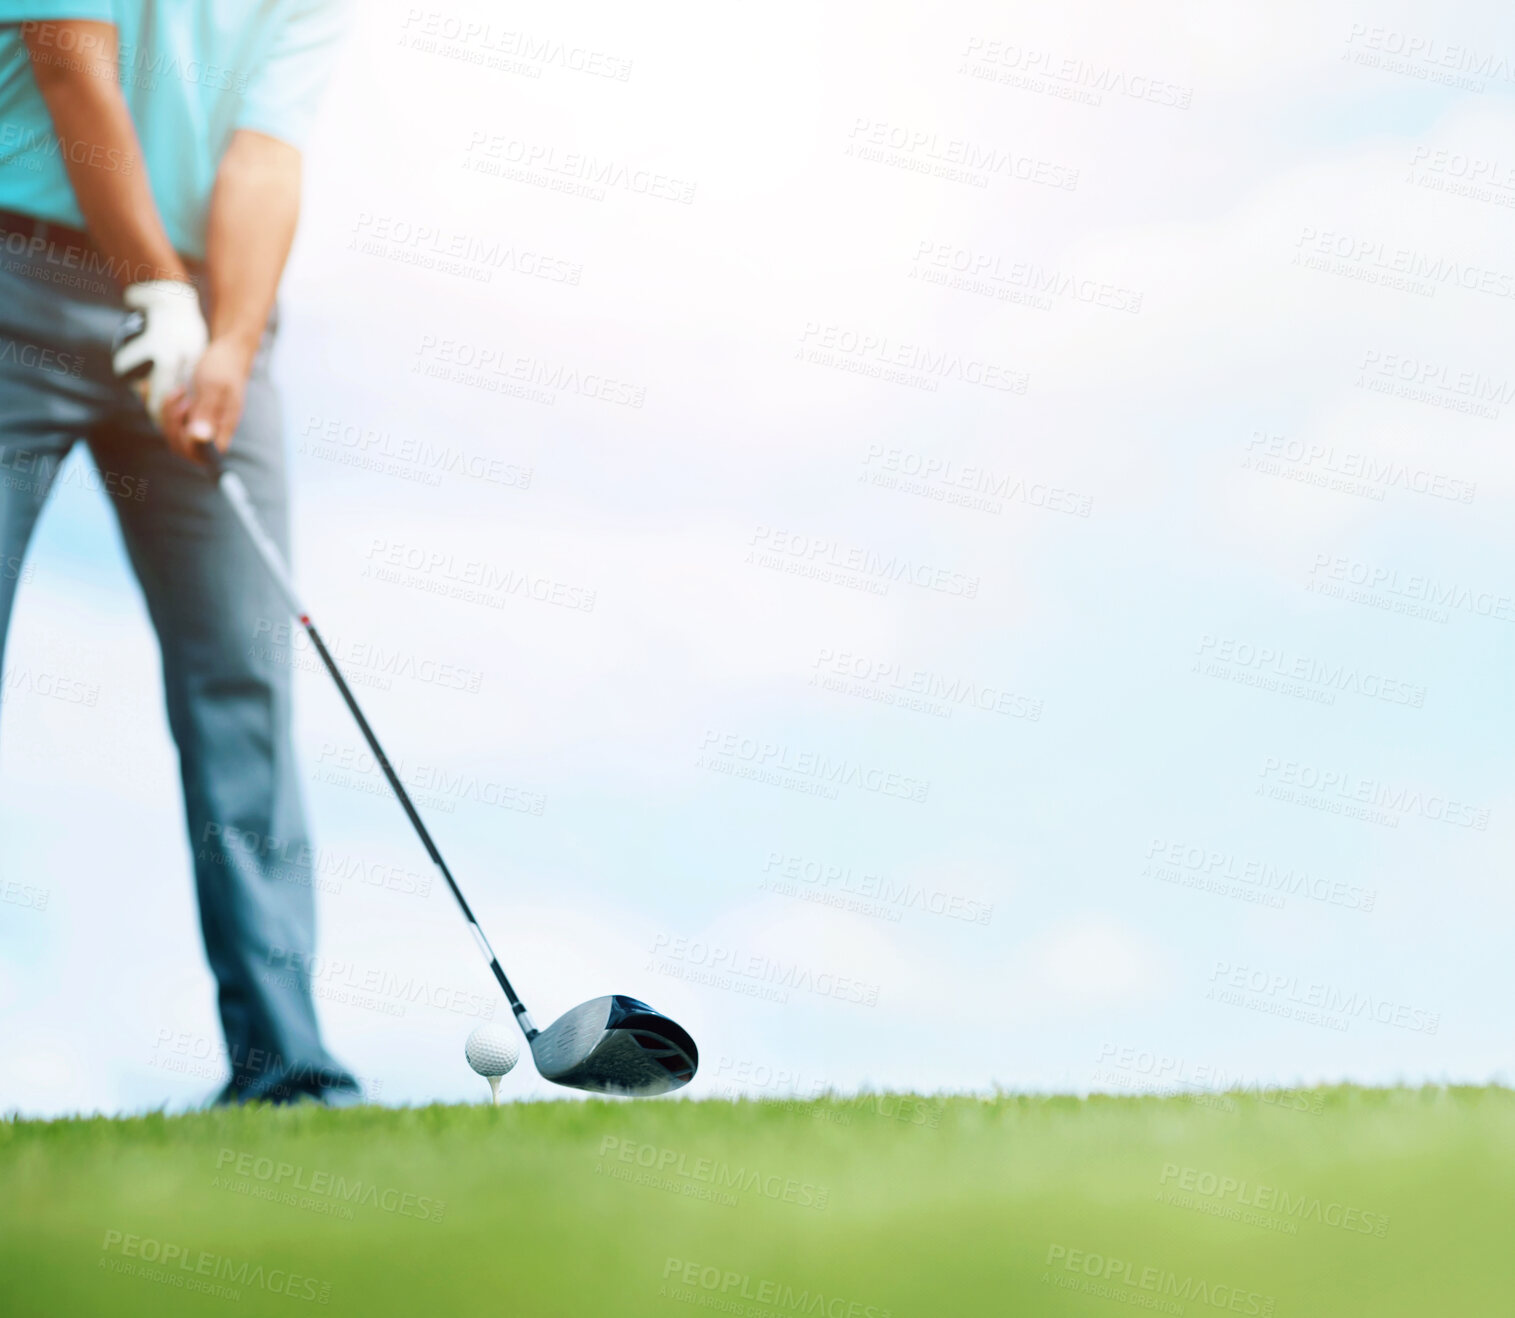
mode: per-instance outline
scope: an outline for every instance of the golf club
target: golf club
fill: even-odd
[[[235,513],[287,605],[304,630],[335,683],[372,753],[429,855],[456,900],[480,950],[503,991],[528,1042],[539,1073],[548,1081],[585,1091],[634,1097],[654,1096],[680,1088],[692,1079],[698,1066],[698,1050],[691,1036],[678,1024],[637,999],[619,994],[598,997],[573,1008],[544,1030],[539,1030],[512,986],[481,927],[315,625],[297,595],[282,554],[264,529],[243,481],[225,465],[214,445],[203,445],[201,461]]]

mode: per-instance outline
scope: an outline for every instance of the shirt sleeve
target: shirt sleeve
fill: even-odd
[[[83,20],[115,23],[114,0],[0,0],[0,25],[47,20]]]
[[[264,56],[250,72],[234,127],[256,131],[298,147],[303,144],[334,66],[345,23],[344,0],[279,0],[271,20],[273,27]]]

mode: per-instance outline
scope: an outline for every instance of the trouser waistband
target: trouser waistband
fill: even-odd
[[[100,279],[111,279],[119,288],[157,278],[171,277],[169,273],[145,262],[111,261],[98,247],[87,231],[21,212],[0,208],[0,255],[10,258],[24,257]],[[180,256],[191,277],[197,277],[203,269],[203,262]]]

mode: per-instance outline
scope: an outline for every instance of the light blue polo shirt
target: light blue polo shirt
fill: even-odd
[[[0,207],[79,228],[85,227],[64,168],[63,150],[85,151],[81,144],[60,144],[34,79],[20,23],[44,19],[87,19],[115,24],[118,33],[120,82],[142,146],[141,161],[98,161],[101,168],[145,167],[169,239],[180,254],[203,259],[209,205],[218,164],[234,132],[245,127],[300,147],[332,67],[343,26],[343,0],[0,0]]]

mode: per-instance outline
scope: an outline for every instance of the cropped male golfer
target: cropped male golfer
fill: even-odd
[[[334,58],[341,21],[337,0],[0,0],[0,563],[19,563],[57,471],[77,440],[86,443],[104,481],[159,639],[170,726],[177,745],[206,954],[215,978],[233,1077],[221,1099],[352,1101],[357,1083],[322,1046],[307,969],[315,938],[311,858],[290,735],[291,671],[253,646],[259,622],[282,617],[282,606],[238,524],[191,455],[211,440],[244,480],[274,537],[287,541],[285,470],[278,402],[268,375],[276,290],[298,221],[301,145]],[[18,574],[0,572],[0,657]],[[112,343],[131,311],[139,331],[117,352]],[[142,973],[126,948],[112,974]]]

